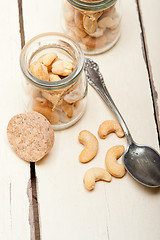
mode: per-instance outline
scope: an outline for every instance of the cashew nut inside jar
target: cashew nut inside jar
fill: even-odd
[[[76,42],[66,35],[58,33],[45,33],[35,37],[28,42],[21,51],[20,62],[23,77],[22,86],[22,99],[24,103],[25,109],[27,111],[33,110],[39,112],[47,118],[55,130],[60,130],[71,126],[77,122],[82,116],[85,110],[87,93],[87,82],[83,71],[84,63],[84,57],[82,49]]]
[[[71,36],[75,40],[80,44],[86,55],[91,55],[98,54],[106,51],[113,47],[118,40],[120,36],[121,11],[120,4],[120,0],[64,0],[63,9],[63,19],[62,23],[63,31]]]

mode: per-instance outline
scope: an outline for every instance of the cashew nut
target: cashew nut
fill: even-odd
[[[79,29],[84,30],[83,21],[83,14],[81,12],[77,11],[75,11],[74,20],[76,25]]]
[[[66,113],[66,114],[70,119],[73,115],[73,105],[66,103],[68,102],[63,101],[61,105],[62,110]]]
[[[52,82],[56,81],[60,81],[61,79],[59,76],[59,75],[54,74],[50,73],[49,76],[49,80]]]
[[[100,28],[106,28],[113,29],[117,28],[120,23],[120,19],[121,18],[117,17],[113,19],[111,17],[107,16],[105,17],[103,17],[103,18],[99,20],[98,25]]]
[[[64,113],[66,112],[60,111],[59,115],[60,117],[60,122],[64,123],[68,123],[70,121],[69,117]]]
[[[77,110],[80,106],[81,108],[81,100],[76,101],[74,104],[74,106]]]
[[[57,56],[57,54],[53,52],[52,52],[45,54],[42,59],[43,60],[43,64],[48,67],[56,58]]]
[[[61,104],[63,100],[61,100],[61,94],[52,94],[44,91],[40,92],[42,93],[42,96],[52,103],[54,105],[56,105],[58,103],[59,106]]]
[[[102,16],[104,11],[96,12],[92,12],[94,11],[90,12],[92,11],[84,11],[84,15],[88,16],[92,21],[98,21],[98,19]]]
[[[102,28],[97,27],[96,31],[92,34],[89,34],[90,36],[98,38],[99,37],[103,35],[105,30],[106,29]]]
[[[123,165],[118,163],[117,164],[117,159],[121,157],[123,154],[125,150],[124,146],[122,145],[116,145],[118,146],[111,147],[107,152],[105,160],[106,167],[109,173],[115,177],[119,178],[123,177],[125,173],[125,169]]]
[[[46,117],[51,124],[53,124],[53,125],[58,123],[59,121],[59,114],[55,111],[53,112],[51,108],[48,106],[47,105],[47,101],[46,103],[47,99],[46,101],[42,99],[41,101],[40,98],[35,100],[37,101],[33,104],[32,109],[33,110],[40,113]]]
[[[32,73],[33,74],[38,78],[45,81],[49,81],[49,76],[48,72],[47,67],[42,64],[43,63],[35,62],[37,63],[32,63],[34,64],[30,65],[30,70]]]
[[[95,182],[99,181],[100,180],[107,181],[105,182],[110,182],[112,178],[111,176],[105,169],[96,167],[94,168],[90,168],[92,169],[87,170],[84,176],[84,179],[83,180],[85,188],[90,191],[94,189],[95,187]]]
[[[44,107],[46,106],[52,109],[53,108],[53,104],[51,102],[44,98],[40,97],[36,97],[35,100],[35,102],[39,104]]]
[[[64,16],[66,21],[69,22],[73,21],[74,19],[74,9],[69,3],[65,2],[64,7]]]
[[[115,6],[114,5],[109,8],[105,10],[104,11],[102,17],[108,16],[113,18],[115,14],[116,10]]]
[[[82,42],[87,48],[91,48],[92,49],[96,48],[96,38],[90,37],[92,36],[87,35],[86,37],[82,38]]]
[[[76,26],[72,26],[71,29],[78,37],[83,38],[87,36],[87,34],[84,30],[80,29],[77,27]]]
[[[114,24],[114,22],[111,17],[105,16],[107,17],[105,17],[100,20],[99,19],[98,26],[101,28],[109,28],[113,26]]]
[[[97,139],[93,134],[86,130],[84,130],[80,132],[79,137],[79,142],[85,146],[84,150],[83,150],[79,156],[79,158],[80,162],[85,163],[86,163],[93,159],[96,155],[98,151],[98,141]]]
[[[88,16],[84,15],[83,19],[83,23],[85,31],[89,34],[92,34],[96,31],[98,24],[97,25],[97,20],[94,19]]]
[[[52,66],[52,73],[58,75],[60,75],[64,72],[65,68],[63,62],[64,61],[57,61],[53,63]]]
[[[76,89],[72,91],[68,94],[64,96],[64,100],[70,104],[71,104],[81,99],[82,97],[82,93],[77,89]]]
[[[99,127],[98,132],[99,137],[102,139],[106,138],[107,135],[113,132],[115,132],[118,137],[120,138],[124,136],[124,132],[120,124],[117,122],[113,120],[106,120],[108,121],[104,121]]]
[[[64,66],[64,68],[68,70],[72,70],[73,69],[73,65],[72,62],[64,60],[63,62]]]
[[[59,75],[63,76],[67,76],[71,74],[72,72],[72,70],[68,69],[64,69],[63,73]]]
[[[105,34],[103,35],[102,36],[97,38],[89,36],[90,35],[86,36],[88,37],[82,38],[82,43],[88,48],[92,49],[104,47],[107,41],[106,35]]]
[[[48,102],[49,102],[47,99],[39,97],[37,97],[36,96],[35,101],[41,105],[42,106],[48,106]]]
[[[113,30],[118,28],[118,27],[120,24],[120,19],[121,18],[117,17],[113,19],[113,25],[109,28],[112,30],[113,28]]]
[[[44,55],[40,56],[36,62],[33,63],[36,64],[37,62],[42,63],[43,63],[43,59]]]
[[[71,62],[67,61],[64,61],[60,60],[55,62],[52,64],[52,73],[56,75],[67,76],[71,74],[72,73],[73,65]]]

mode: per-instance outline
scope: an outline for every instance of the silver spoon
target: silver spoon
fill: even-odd
[[[94,89],[98,92],[105,102],[108,105],[115,115],[120,123],[125,133],[128,143],[128,148],[124,155],[123,156],[123,161],[126,169],[134,179],[146,186],[151,187],[156,187],[160,186],[160,155],[153,149],[147,146],[141,146],[136,144],[132,138],[132,137],[126,124],[117,108],[114,103],[106,87],[98,66],[93,60],[86,58],[85,61],[85,66],[84,70],[88,81]]]

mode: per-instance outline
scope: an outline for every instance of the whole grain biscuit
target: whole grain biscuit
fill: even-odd
[[[36,162],[43,158],[51,149],[53,147],[54,139],[54,132],[49,122],[42,114],[33,111],[27,113],[15,115],[16,116],[12,117],[8,124],[7,131],[8,140],[16,154],[22,159],[29,162]]]

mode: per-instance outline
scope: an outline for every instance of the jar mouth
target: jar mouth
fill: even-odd
[[[27,42],[21,51],[20,58],[20,66],[23,73],[26,78],[34,85],[39,88],[45,89],[48,90],[56,90],[64,88],[76,82],[83,69],[84,63],[84,54],[81,48],[78,43],[76,43],[73,39],[68,36],[64,34],[52,32],[47,32],[49,33],[44,33],[36,36]],[[60,49],[66,51],[76,62],[75,67],[72,73],[68,76],[64,78],[59,81],[51,82],[42,80],[38,78],[34,75],[31,72],[29,68],[32,57],[39,51],[42,49],[46,48],[47,50],[47,47],[55,49]]]
[[[67,0],[70,4],[77,8],[82,10],[93,11],[98,11],[111,7],[113,5],[114,5],[117,0],[101,0],[93,2],[88,2],[85,0]]]

